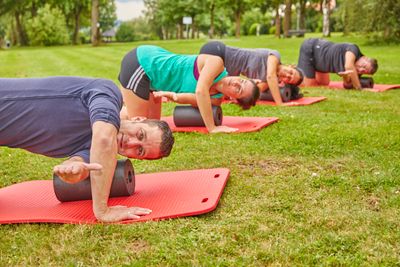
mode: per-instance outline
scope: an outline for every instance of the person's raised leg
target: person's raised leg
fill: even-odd
[[[308,87],[317,86],[319,85],[316,79],[314,78],[307,78],[305,76],[301,85],[302,86]]]
[[[153,96],[153,93],[150,93],[149,103],[148,116],[149,119],[158,119],[158,121],[161,117],[161,111],[162,101],[162,97],[157,97],[157,98]]]
[[[316,72],[316,81],[318,85],[323,86],[328,86],[330,82],[330,80],[329,73],[326,73]]]
[[[149,101],[139,97],[130,90],[128,89],[122,88],[122,92],[125,105],[126,105],[127,111],[129,118],[140,116],[138,117],[149,117],[149,105],[150,107]]]

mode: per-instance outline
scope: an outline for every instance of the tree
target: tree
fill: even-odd
[[[286,37],[290,37],[289,35],[289,31],[291,27],[291,14],[292,0],[285,0],[285,6],[284,23],[283,29],[284,31],[284,36]]]
[[[240,37],[241,21],[241,17],[243,13],[251,8],[260,6],[264,1],[265,0],[221,0],[221,5],[222,3],[224,8],[230,9],[233,15],[235,23],[235,37],[238,38]]]
[[[24,28],[23,21],[23,17],[27,9],[29,3],[24,2],[20,1],[8,0],[2,0],[0,3],[0,15],[10,14],[13,18],[14,19],[13,28],[15,30],[16,42],[23,46],[28,45],[28,38],[25,27]]]
[[[108,30],[114,27],[115,21],[117,20],[116,11],[116,6],[114,0],[102,0],[100,1],[99,10],[99,20],[101,32],[103,32]]]
[[[306,11],[306,0],[299,0],[299,29],[306,29],[305,19]]]
[[[98,46],[100,43],[100,34],[99,15],[99,0],[92,0],[91,13],[91,41],[93,46]]]
[[[323,36],[326,37],[330,37],[330,12],[331,14],[330,7],[330,0],[323,0],[322,3],[323,21]]]

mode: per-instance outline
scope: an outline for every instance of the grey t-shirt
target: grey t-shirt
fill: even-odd
[[[313,49],[315,64],[315,70],[320,72],[333,73],[337,73],[345,71],[345,55],[347,51],[351,52],[356,56],[356,61],[363,56],[358,46],[350,43],[333,43],[329,41],[323,39],[319,39],[314,45]]]
[[[0,79],[0,146],[5,146],[25,149],[31,152],[51,157],[58,157],[81,156],[88,163],[92,136],[92,126],[94,122],[99,121],[110,123],[119,129],[120,123],[119,112],[122,106],[122,95],[117,86],[111,80],[73,77],[52,77],[48,78],[36,78]]]
[[[277,57],[280,63],[281,56],[279,52],[275,50],[259,48],[255,49],[246,49],[226,46],[225,53],[225,66],[230,76],[239,76],[240,74],[244,75],[249,78],[254,79],[259,79],[266,82],[267,66],[267,59],[269,55],[273,55]]]

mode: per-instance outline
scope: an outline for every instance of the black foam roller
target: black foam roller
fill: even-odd
[[[373,78],[371,77],[361,77],[360,79],[361,87],[364,88],[373,88],[374,84]]]
[[[192,126],[205,126],[203,119],[200,113],[199,109],[191,106],[176,106],[173,113],[173,118],[175,125],[179,127]],[[216,126],[218,126],[222,124],[223,116],[222,110],[220,106],[212,106],[212,110],[214,122]]]
[[[360,82],[361,86],[361,88],[373,88],[374,84],[373,78],[371,77],[359,77]],[[348,83],[343,83],[343,87],[346,89],[352,89],[354,88],[352,84],[353,83],[346,84]]]
[[[290,86],[286,86],[286,85],[280,88],[279,87],[282,100],[282,102],[287,102],[291,100],[291,91],[292,91]],[[274,101],[270,90],[268,90],[261,93],[259,99],[262,100],[270,101]]]
[[[57,198],[60,202],[76,201],[81,200],[88,200],[92,199],[92,194],[91,190],[90,177],[84,180],[74,184],[67,183],[60,179],[57,175],[53,175],[53,185],[55,194]],[[132,164],[130,160],[118,160],[113,179],[110,191],[110,197],[114,197],[129,196],[133,194],[135,189],[135,177],[134,170]]]

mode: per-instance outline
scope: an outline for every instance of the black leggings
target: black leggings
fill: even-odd
[[[136,48],[126,54],[123,59],[121,63],[121,67],[118,79],[123,87],[128,90],[130,90],[136,95],[145,100],[149,100],[151,90],[150,89],[150,80],[149,78],[140,64],[137,57],[137,53]]]

